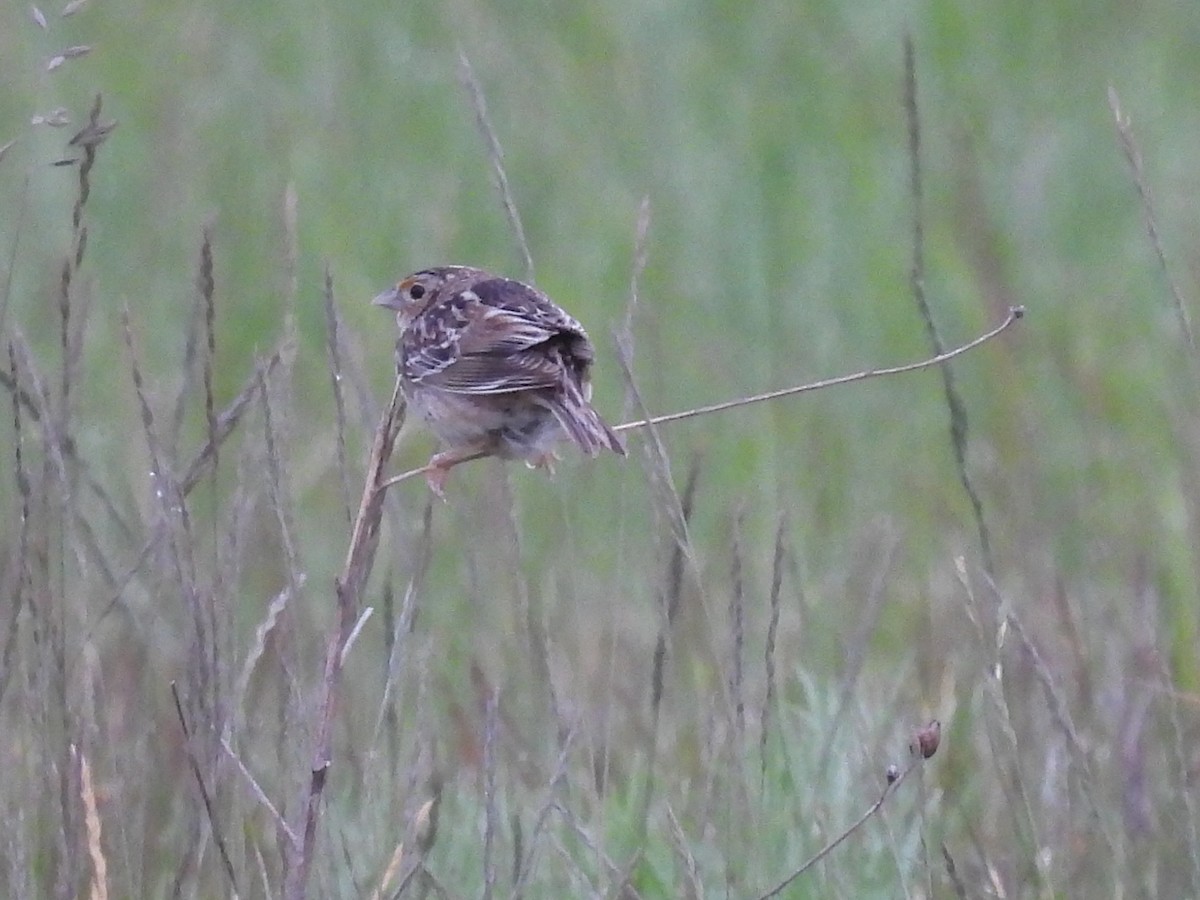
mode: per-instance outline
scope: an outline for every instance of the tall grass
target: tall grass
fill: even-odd
[[[1073,19],[1070,9],[913,11],[907,69],[898,11],[827,4],[661,9],[610,2],[549,14],[539,6],[370,9],[323,18],[223,3],[188,9],[98,3],[0,16],[0,205],[0,339],[4,341],[0,569],[0,816],[0,892],[6,896],[622,897],[1194,895],[1200,876],[1193,777],[1197,501],[1188,205],[1195,17],[1166,7]],[[636,421],[836,374],[903,363],[967,340],[1025,303],[1030,322],[953,361],[953,379],[911,374],[631,430],[631,460],[566,461],[555,480],[481,461],[454,471],[443,506],[416,481],[377,486],[424,460],[429,440],[405,432],[392,380],[392,330],[364,302],[399,272],[446,260],[531,272],[599,338],[598,402]]]

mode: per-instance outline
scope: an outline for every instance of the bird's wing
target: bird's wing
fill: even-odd
[[[569,374],[578,380],[592,360],[591,344],[579,323],[543,295],[517,282],[501,278],[478,282],[430,307],[408,330],[402,339],[403,372],[409,380],[422,385],[463,394],[489,394],[558,387]]]

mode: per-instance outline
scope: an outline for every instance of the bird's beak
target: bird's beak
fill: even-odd
[[[375,296],[372,301],[373,305],[384,307],[399,312],[402,307],[399,290],[394,287],[386,290]]]

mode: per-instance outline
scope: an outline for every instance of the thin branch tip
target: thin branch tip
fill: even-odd
[[[884,376],[898,375],[921,370],[945,363],[976,348],[1000,335],[1026,314],[1026,308],[1022,305],[1009,306],[1008,316],[996,326],[966,343],[918,362],[883,368],[872,369],[718,403],[685,411],[629,421],[613,427],[613,431],[619,433],[711,414],[761,402]],[[384,477],[380,471],[377,482],[369,489],[375,494],[381,495],[391,488],[418,476],[427,474],[435,468],[432,464],[427,464],[390,477]]]

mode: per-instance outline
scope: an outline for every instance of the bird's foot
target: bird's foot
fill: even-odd
[[[432,493],[444,502],[446,501],[444,489],[445,482],[449,474],[450,465],[438,464],[435,456],[425,468],[425,478],[428,486]]]
[[[445,500],[444,486],[451,469],[459,464],[491,455],[492,450],[485,446],[476,445],[474,446],[445,451],[434,454],[424,469],[425,479],[431,491],[440,499]]]
[[[547,450],[525,460],[526,466],[531,469],[544,469],[552,478],[555,472],[555,464],[562,458],[553,450]]]

